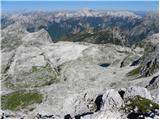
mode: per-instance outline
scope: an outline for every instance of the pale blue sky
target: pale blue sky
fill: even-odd
[[[139,1],[126,1],[128,0],[122,1],[85,1],[48,1],[38,1],[37,3],[37,0],[31,1],[9,1],[3,0],[1,3],[2,11],[11,11],[28,10],[30,11],[35,10],[53,11],[64,10],[76,10],[86,8],[101,10],[125,10],[142,11],[149,11],[158,10],[159,5],[158,4],[158,0],[154,0],[148,1],[150,0],[144,1],[145,0]]]

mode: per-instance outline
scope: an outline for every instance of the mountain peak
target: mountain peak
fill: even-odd
[[[29,45],[41,45],[49,43],[52,43],[52,40],[48,33],[45,29],[43,29],[39,30],[39,31],[27,34],[22,40],[24,43],[24,44]]]
[[[82,8],[84,9],[80,9],[79,11],[86,12],[94,12],[95,10],[88,8]]]
[[[91,16],[97,16],[98,14],[96,11],[88,8],[83,8],[85,9],[81,9],[78,11],[77,12],[79,16],[88,16],[86,17]]]

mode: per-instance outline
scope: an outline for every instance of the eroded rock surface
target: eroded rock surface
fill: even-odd
[[[3,48],[2,53],[2,95],[6,95],[15,91],[24,90],[36,90],[42,94],[43,98],[41,103],[35,103],[31,106],[28,106],[21,111],[11,111],[7,109],[3,109],[1,116],[5,118],[62,118],[66,117],[73,118],[94,118],[98,119],[117,118],[127,118],[128,114],[130,114],[123,109],[126,105],[126,99],[133,98],[139,96],[143,97],[147,102],[154,101],[156,110],[158,101],[156,98],[158,97],[157,90],[159,85],[158,82],[158,78],[152,78],[158,75],[157,71],[155,71],[148,77],[144,76],[141,78],[136,78],[130,79],[127,75],[130,71],[141,65],[146,65],[142,61],[136,65],[131,65],[132,61],[134,61],[138,58],[140,58],[144,55],[143,50],[137,47],[134,50],[128,47],[110,44],[101,45],[79,42],[61,42],[53,43],[45,29],[34,33],[25,33],[24,37],[20,39],[21,44],[18,44],[16,48],[9,49]],[[156,64],[158,64],[157,54],[152,54],[154,59],[150,58],[154,62],[157,58]],[[126,59],[129,55],[132,59]],[[124,64],[121,68],[122,61],[124,61]],[[146,57],[144,61],[148,61]]]

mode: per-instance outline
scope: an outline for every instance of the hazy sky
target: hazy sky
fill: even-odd
[[[152,1],[154,0],[150,1],[130,1],[124,0],[126,1],[91,1],[76,1],[78,2],[72,1],[7,1],[3,0],[1,5],[2,11],[12,11],[27,10],[31,11],[32,10],[45,10],[50,11],[67,10],[76,10],[86,8],[102,10],[125,10],[142,11],[149,11],[158,10],[158,0]]]

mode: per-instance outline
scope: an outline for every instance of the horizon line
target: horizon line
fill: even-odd
[[[98,9],[86,8],[82,8],[80,9],[75,9],[77,10],[69,9],[55,10],[51,10],[45,9],[44,11],[44,9],[30,10],[25,9],[17,10],[5,10],[1,9],[1,11],[10,12],[21,12],[19,11],[26,12],[64,12],[62,11],[71,12],[78,11],[82,10],[87,9],[95,11],[122,11],[137,12],[151,12],[160,11],[158,10],[131,10],[127,9],[129,10],[125,9]]]
[[[109,1],[107,2],[112,1],[110,2],[114,1],[121,2],[125,1],[130,2],[134,1],[139,2],[143,1],[146,2],[144,1],[149,2],[150,1],[150,2],[154,1],[153,2],[157,1],[158,3],[159,0],[75,0],[77,1],[73,0],[1,0],[1,2],[10,1],[11,2],[13,1],[17,2],[15,1],[28,2],[26,1],[32,2],[30,1],[38,2],[42,1],[46,2],[50,2],[48,1],[53,2],[60,2],[58,1],[67,2],[82,2],[80,1],[85,2],[96,2],[96,1],[98,2],[103,1],[101,2],[105,1]]]
[[[11,0],[2,0],[1,3],[1,10],[4,11],[31,11],[29,10],[35,11],[39,10],[44,11],[62,11],[66,10],[73,11],[80,9],[87,8],[95,10],[115,10],[139,11],[156,11],[159,9],[159,5],[157,0],[137,0],[131,0],[133,1],[125,0],[103,0],[98,1],[92,0],[87,0],[75,1],[69,0],[71,1],[63,0],[58,0],[60,1],[54,0],[45,1],[43,0],[30,0],[26,1],[16,0],[17,1]]]

